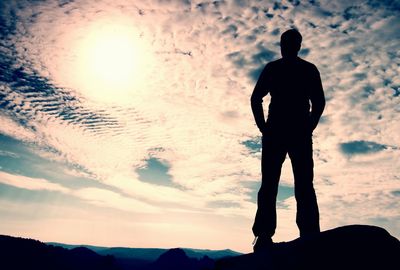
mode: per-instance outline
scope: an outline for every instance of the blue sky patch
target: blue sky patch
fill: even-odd
[[[91,173],[81,166],[75,164],[60,162],[43,158],[34,152],[35,145],[28,144],[5,135],[0,134],[0,170],[12,174],[25,176],[35,178],[43,178],[50,181],[72,189],[77,189],[87,187],[96,187],[110,189],[106,185],[96,180],[83,176],[85,175],[89,176]],[[82,177],[69,174],[65,172],[69,170],[82,173]],[[45,151],[50,149],[41,149]]]
[[[357,140],[359,141],[352,141],[340,144],[340,149],[342,153],[349,155],[366,154],[378,152],[387,149],[388,146],[371,141]]]
[[[283,185],[279,185],[278,188],[277,202],[282,202],[287,199],[293,196],[294,196],[294,187],[290,186]],[[256,203],[257,201],[257,197],[261,182],[243,182],[244,186],[248,188],[249,190],[250,191],[246,194],[250,196],[250,201]]]
[[[261,137],[257,137],[257,138],[247,140],[242,142],[242,144],[246,146],[252,154],[256,153],[261,152],[262,145],[261,141]]]
[[[232,201],[218,200],[216,201],[212,201],[207,203],[207,206],[213,208],[240,208],[240,203]]]
[[[168,173],[170,168],[170,166],[167,162],[157,158],[152,157],[146,160],[146,166],[136,169],[136,173],[137,172],[141,181],[157,185],[166,186],[175,186],[172,180],[172,176]]]

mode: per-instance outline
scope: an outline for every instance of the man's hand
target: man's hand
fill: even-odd
[[[259,126],[259,130],[264,136],[265,131],[266,133],[267,127],[266,123],[264,123],[264,126],[263,124],[260,128]]]
[[[317,126],[320,118],[324,110],[325,106],[325,98],[319,72],[315,66],[314,75],[313,85],[310,98],[312,106],[312,108],[310,116],[310,126],[312,132]]]
[[[311,133],[313,133],[313,132],[317,126],[318,122],[314,123],[311,123],[310,130],[311,128]]]
[[[251,107],[256,124],[259,129],[261,133],[264,133],[266,124],[265,121],[263,107],[262,103],[263,101],[263,97],[268,94],[268,78],[269,74],[268,71],[268,64],[263,70],[258,80],[251,96]]]

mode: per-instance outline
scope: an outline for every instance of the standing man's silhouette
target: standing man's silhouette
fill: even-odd
[[[287,153],[291,160],[294,177],[295,195],[297,206],[296,222],[299,229],[301,237],[320,231],[319,220],[319,212],[313,182],[312,132],[316,127],[325,106],[325,100],[321,81],[318,69],[312,64],[302,59],[297,56],[301,46],[302,38],[301,34],[295,28],[282,33],[280,43],[282,58],[267,64],[261,74],[254,89],[251,99],[251,105],[256,124],[262,134],[262,183],[258,195],[258,207],[253,228],[253,232],[256,238],[254,246],[254,252],[270,247],[276,227],[276,200],[281,169]],[[267,122],[265,121],[262,104],[262,100],[269,92],[271,97]]]

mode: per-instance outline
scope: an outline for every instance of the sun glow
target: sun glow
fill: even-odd
[[[124,103],[137,97],[151,73],[154,60],[150,50],[150,46],[131,24],[124,22],[105,23],[97,23],[82,32],[83,37],[75,45],[74,60],[70,66],[69,85],[91,100],[98,102]]]

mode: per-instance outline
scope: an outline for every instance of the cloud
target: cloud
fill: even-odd
[[[131,197],[122,195],[116,192],[102,188],[89,187],[72,190],[57,183],[54,183],[42,178],[34,178],[21,175],[12,174],[0,171],[0,183],[3,184],[21,189],[33,191],[46,191],[59,192],[63,194],[75,197],[85,201],[90,204],[102,207],[105,207],[137,213],[154,213],[158,212],[158,208]]]
[[[8,185],[13,186],[24,189],[33,190],[45,190],[61,192],[68,192],[68,189],[58,184],[50,182],[45,179],[25,177],[26,176],[10,174],[5,172],[0,171],[0,182]]]
[[[103,189],[95,188],[85,188],[74,192],[74,195],[92,204],[103,207],[109,207],[117,209],[124,210],[129,212],[142,213],[153,213],[158,212],[157,208],[138,200],[118,194],[118,193]]]
[[[239,215],[229,224],[251,223],[255,207],[254,193],[257,187],[246,184],[260,178],[260,134],[254,123],[249,101],[255,83],[265,63],[280,57],[279,34],[291,27],[297,27],[304,37],[300,56],[315,64],[320,71],[328,102],[321,122],[314,134],[315,184],[321,206],[321,216],[324,228],[347,222],[356,222],[360,212],[364,221],[376,222],[379,210],[399,236],[399,218],[394,214],[397,198],[400,153],[397,148],[400,137],[398,46],[398,3],[394,1],[292,1],[279,3],[272,1],[195,1],[80,1],[60,2],[2,1],[0,11],[0,133],[27,144],[25,152],[31,151],[46,160],[54,160],[66,166],[63,185],[40,180],[30,188],[64,189],[69,177],[77,177],[83,173],[90,181],[74,179],[79,187],[88,187],[77,193],[77,197],[94,204],[128,210],[124,205],[139,209],[142,202],[146,211],[182,211],[186,215],[211,213],[231,218]],[[149,64],[142,67],[146,74],[143,80],[129,91],[118,94],[114,90],[100,99],[74,80],[82,56],[80,46],[95,26],[111,25],[133,30],[139,48],[145,44]],[[281,237],[293,235],[295,202],[287,189],[282,199],[286,208],[279,210],[283,217]],[[282,172],[281,186],[291,187],[293,178],[289,162],[285,162]],[[33,167],[32,174],[38,171],[48,172],[48,165]],[[22,186],[26,183],[13,179],[11,183]],[[269,96],[263,102],[267,108]]]
[[[15,158],[15,159],[20,157],[19,156],[19,155],[13,152],[8,151],[0,150],[0,156]]]
[[[35,135],[33,131],[26,128],[15,122],[15,121],[8,117],[0,114],[0,124],[1,128],[0,133],[7,135],[20,140],[27,141],[34,141],[35,139]]]
[[[217,201],[211,201],[207,203],[207,206],[213,208],[217,208],[221,207],[226,208],[232,208],[230,207],[236,208],[240,208],[240,203],[232,201],[225,201],[219,200]]]

